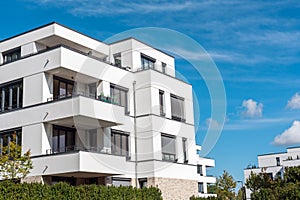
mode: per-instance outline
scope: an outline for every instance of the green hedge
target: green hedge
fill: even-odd
[[[222,200],[220,198],[216,197],[205,197],[207,198],[203,197],[197,197],[194,196],[190,197],[190,200]]]
[[[154,187],[146,188],[139,189],[131,187],[119,187],[109,186],[93,185],[71,186],[66,183],[58,183],[52,186],[35,183],[28,183],[16,184],[8,181],[0,182],[0,199],[10,199],[37,200],[43,199],[44,200],[54,200],[52,199],[67,200],[74,199],[87,200],[91,199],[95,200],[99,199],[104,200],[162,200],[160,189]]]

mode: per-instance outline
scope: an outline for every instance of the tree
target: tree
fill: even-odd
[[[17,179],[24,178],[29,174],[31,169],[33,168],[31,159],[30,158],[30,150],[29,150],[22,155],[21,150],[22,152],[22,149],[20,145],[16,143],[16,134],[13,134],[9,143],[7,146],[2,147],[1,151],[2,155],[0,157],[0,175],[5,179],[9,179],[13,180]]]
[[[231,200],[235,198],[235,194],[234,190],[236,187],[236,183],[232,176],[227,172],[225,170],[224,173],[220,176],[217,178],[216,183],[216,193],[218,197],[219,198],[225,200]]]
[[[285,168],[285,172],[283,181],[280,176],[273,180],[268,174],[264,173],[257,174],[251,173],[245,184],[252,192],[251,199],[258,200],[262,199],[277,200],[277,199],[284,200],[300,200],[300,166],[296,166],[298,167],[293,167]]]

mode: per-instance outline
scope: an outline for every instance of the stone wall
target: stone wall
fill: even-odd
[[[162,194],[164,200],[189,200],[190,197],[194,195],[197,196],[198,194],[198,181],[196,180],[176,179],[168,178],[153,177],[155,178],[148,178],[147,183],[148,187],[152,186],[157,187],[161,190]]]

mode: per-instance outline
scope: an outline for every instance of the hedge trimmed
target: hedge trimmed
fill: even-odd
[[[73,199],[88,200],[92,199],[95,200],[143,200],[162,200],[160,189],[153,187],[139,189],[131,187],[122,187],[95,185],[90,185],[72,186],[66,183],[61,182],[51,186],[37,183],[18,183],[16,184],[12,182],[8,181],[0,182],[0,199],[23,200],[54,200],[52,199],[67,200]]]

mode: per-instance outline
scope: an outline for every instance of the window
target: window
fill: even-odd
[[[97,94],[97,90],[96,83],[92,83],[88,85],[89,89],[89,97],[94,98],[96,98]]]
[[[175,146],[176,141],[176,137],[172,135],[163,134],[161,135],[162,153],[162,160],[169,161],[176,161],[176,144]]]
[[[141,54],[141,67],[144,71],[144,69],[150,69],[148,68],[154,69],[154,67],[155,69],[154,64],[156,61],[153,57],[152,59],[151,57],[144,54]]]
[[[3,131],[0,132],[0,155],[2,155],[8,153],[9,153],[9,146],[11,141],[15,141],[17,143],[15,144],[21,145],[22,135],[22,129],[20,128],[16,128],[18,129],[14,129]]]
[[[184,163],[188,163],[188,160],[187,155],[188,157],[187,152],[187,139],[186,138],[182,138],[182,142],[183,152],[183,159]]]
[[[128,142],[128,134],[122,131],[113,130],[112,128],[111,133],[111,143],[112,147],[111,148],[112,154],[126,156],[128,156],[129,147]]]
[[[199,182],[198,185],[198,192],[200,193],[204,193],[204,190],[203,183]]]
[[[277,166],[280,166],[280,158],[278,157],[276,157],[276,162]]]
[[[91,151],[96,151],[97,149],[97,129],[93,129],[88,131],[89,137],[89,146]]]
[[[74,87],[74,82],[69,80],[54,76],[53,85],[53,99],[55,100],[64,98],[72,96]]]
[[[138,179],[140,188],[148,187],[147,186],[147,178],[140,178]]]
[[[75,135],[76,129],[58,126],[53,126],[52,145],[52,152],[55,153],[71,151],[75,149]]]
[[[197,165],[197,174],[201,174],[199,175],[203,176],[203,172],[202,169],[203,171],[203,166],[201,165]]]
[[[125,107],[125,113],[129,113],[128,106],[128,101],[127,97],[128,89],[123,87],[112,84],[110,86],[111,100],[113,104],[119,105]]]
[[[19,80],[15,81],[7,83],[0,85],[0,112],[3,112],[9,110],[15,109],[22,108],[23,96],[23,82],[22,80]]]
[[[162,61],[162,73],[166,74],[166,63],[163,63]]]
[[[117,187],[122,186],[130,186],[131,184],[131,179],[129,178],[121,178],[113,177],[112,180],[112,185]]]
[[[18,47],[18,48],[11,50],[8,51],[3,53],[3,57],[4,63],[9,63],[17,60],[21,58],[21,47]]]
[[[159,100],[160,110],[160,114],[161,116],[165,116],[164,100],[164,91],[160,90],[159,91]]]
[[[176,95],[171,94],[171,105],[172,119],[179,121],[185,121],[184,110],[184,98],[176,96]]]
[[[113,55],[115,63],[115,66],[120,67],[122,66],[121,57],[121,53],[118,53]]]

